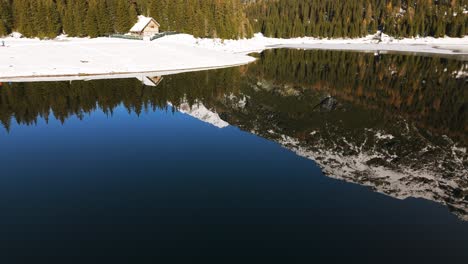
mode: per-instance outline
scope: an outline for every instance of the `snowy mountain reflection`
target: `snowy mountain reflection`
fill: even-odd
[[[468,62],[441,58],[400,55],[379,55],[334,51],[275,50],[264,52],[256,63],[242,67],[153,78],[148,78],[154,86],[133,79],[103,80],[84,82],[16,83],[4,84],[0,89],[0,119],[5,129],[14,132],[13,120],[20,124],[34,124],[40,118],[47,120],[51,115],[65,123],[70,116],[82,117],[99,109],[110,115],[117,106],[123,105],[130,111],[137,113],[159,109],[179,110],[220,128],[232,125],[276,142],[300,155],[316,162],[327,176],[367,186],[378,192],[400,199],[411,197],[428,199],[445,205],[462,219],[468,220],[468,135],[468,88],[467,83]]]

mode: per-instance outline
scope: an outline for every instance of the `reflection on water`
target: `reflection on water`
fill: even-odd
[[[281,50],[263,54],[261,62],[256,66],[254,78],[250,79],[250,92],[245,93],[249,99],[249,113],[265,113],[242,120],[242,126],[264,137],[272,139],[293,150],[299,155],[315,160],[328,176],[369,186],[378,191],[397,198],[418,197],[436,201],[446,205],[463,219],[468,220],[468,157],[466,151],[468,140],[467,108],[468,104],[468,84],[465,75],[468,69],[468,63],[437,58],[406,56],[375,56],[342,52],[309,52]]]
[[[327,176],[371,187],[376,191],[401,199],[416,197],[431,200],[445,205],[462,219],[468,220],[468,124],[467,115],[468,101],[467,62],[440,58],[399,55],[379,55],[334,51],[273,50],[262,53],[256,63],[242,67],[161,77],[148,77],[143,83],[133,79],[42,83],[4,83],[0,90],[0,119],[5,129],[13,133],[12,122],[33,125],[40,119],[48,120],[50,115],[64,122],[73,115],[81,119],[99,108],[110,116],[119,104],[138,114],[156,109],[178,110],[221,128],[232,125],[278,143],[300,155],[315,161]]]

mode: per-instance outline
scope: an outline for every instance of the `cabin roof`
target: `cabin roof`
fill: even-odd
[[[161,25],[154,19],[150,17],[146,17],[141,15],[139,16],[138,17],[138,21],[130,30],[130,32],[142,32],[148,25],[151,21],[153,21],[159,26]]]

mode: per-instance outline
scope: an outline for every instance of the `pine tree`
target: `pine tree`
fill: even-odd
[[[112,19],[110,15],[110,11],[108,6],[106,0],[98,0],[97,15],[98,26],[99,32],[101,35],[105,35],[109,34],[113,32],[113,28]]]
[[[11,22],[11,16],[12,12],[10,4],[11,3],[7,0],[0,0],[0,36],[4,36],[10,33],[11,27],[12,27]]]
[[[46,18],[46,30],[45,35],[49,38],[53,38],[58,35],[61,31],[60,13],[54,0],[46,0],[45,4]]]
[[[40,37],[40,38],[44,38],[47,37],[47,12],[46,6],[44,0],[40,0],[38,1],[31,1],[30,4],[30,8],[32,12],[32,20],[33,32],[35,32],[31,35],[36,35]]]
[[[87,4],[85,1],[77,0],[73,0],[73,11],[72,9],[73,15],[73,20],[75,32],[75,35],[80,37],[87,36],[86,31],[85,23],[84,23],[86,18]]]
[[[133,18],[130,17],[130,15],[134,15],[136,12],[134,9],[133,5],[131,6],[128,1],[124,0],[116,2],[115,19],[115,31],[119,33],[126,33],[131,28],[132,24]]]
[[[74,7],[70,2],[65,8],[64,12],[64,16],[62,19],[63,30],[65,34],[66,34],[69,36],[77,36],[77,31],[74,22],[75,21],[74,17],[74,13],[73,9]]]
[[[88,35],[91,37],[96,37],[100,35],[98,19],[98,4],[96,0],[90,0],[88,3],[88,8],[85,23],[87,36]]]

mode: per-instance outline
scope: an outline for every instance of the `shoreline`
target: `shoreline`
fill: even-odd
[[[212,67],[204,67],[184,69],[177,69],[161,71],[128,72],[97,73],[89,74],[76,74],[58,75],[24,76],[4,77],[0,77],[0,82],[41,82],[64,81],[85,81],[107,79],[119,79],[134,78],[141,79],[146,77],[161,76],[198,71],[212,70],[221,69],[245,65],[245,63],[240,64],[235,64],[222,66]]]
[[[426,56],[436,56],[468,61],[468,37],[456,39],[452,38],[435,39],[431,38],[397,40],[385,35],[379,44],[373,43],[372,36],[358,39],[323,39],[309,38],[281,39],[267,38],[260,34],[256,34],[253,38],[237,40],[203,39],[198,39],[186,34],[179,34],[162,38],[151,42],[105,38],[69,38],[61,36],[53,40],[23,39],[9,38],[4,39],[8,47],[0,47],[0,82],[63,80],[83,80],[109,78],[139,78],[145,76],[167,75],[175,73],[233,67],[250,63],[257,60],[247,54],[271,49],[284,48],[311,50],[340,50],[386,54],[392,53]]]

